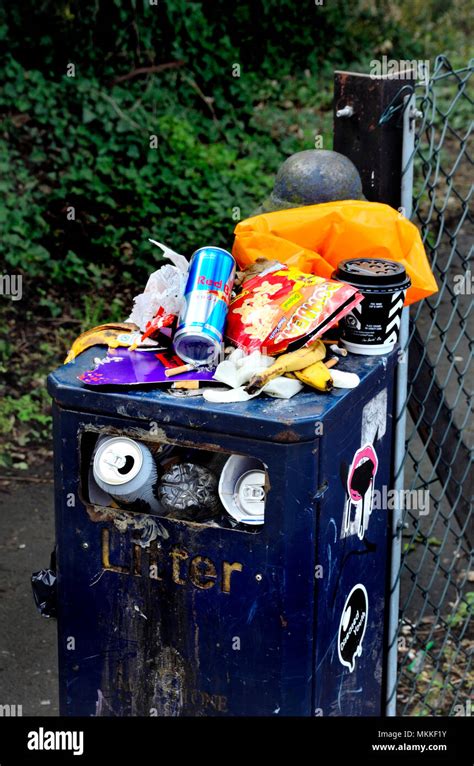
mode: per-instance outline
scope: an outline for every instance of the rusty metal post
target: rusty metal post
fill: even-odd
[[[397,209],[401,206],[402,165],[402,150],[403,130],[401,112],[405,97],[413,87],[415,80],[412,72],[404,71],[397,74],[377,77],[367,74],[336,71],[334,75],[334,150],[348,157],[356,166],[361,176],[364,194],[368,200],[386,203]],[[393,117],[380,124],[379,119],[388,110],[392,110]]]

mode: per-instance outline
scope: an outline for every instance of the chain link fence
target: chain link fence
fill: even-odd
[[[414,307],[410,316],[406,449],[404,465],[405,490],[417,491],[417,501],[403,511],[402,556],[400,571],[400,617],[398,637],[397,715],[470,715],[474,676],[472,668],[473,631],[470,617],[474,603],[474,573],[472,569],[472,439],[473,433],[472,400],[469,388],[472,381],[472,319],[470,312],[474,290],[472,216],[469,206],[472,193],[472,160],[468,151],[472,129],[472,98],[468,92],[474,68],[472,60],[467,67],[455,70],[444,56],[437,57],[428,80],[415,86],[416,107],[422,114],[417,124],[413,165],[413,221],[418,224],[440,291]]]

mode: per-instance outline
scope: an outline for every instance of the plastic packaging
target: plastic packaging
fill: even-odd
[[[428,261],[418,229],[399,212],[385,204],[355,200],[345,200],[278,211],[249,218],[238,223],[236,227],[233,254],[240,268],[245,268],[260,258],[274,259],[307,272],[329,278],[341,260],[361,257],[379,258],[397,261],[403,265],[411,279],[411,286],[407,292],[405,304],[409,305],[434,293],[438,289]]]
[[[214,474],[206,467],[187,462],[173,464],[163,475],[158,487],[158,497],[165,511],[179,517],[196,521],[216,512],[220,506],[217,492],[218,482]]]
[[[225,336],[234,344],[248,351],[259,350],[272,356],[299,348],[331,327],[353,308],[361,302],[362,298],[355,288],[340,282],[323,279],[277,263],[264,272],[245,282],[243,290],[230,305]]]
[[[127,321],[135,323],[142,332],[146,331],[148,323],[152,321],[161,307],[166,314],[178,315],[183,305],[188,266],[188,262],[185,257],[156,241],[149,240],[163,250],[164,256],[172,260],[174,265],[166,264],[151,274],[146,284],[144,292],[135,297],[133,309]]]
[[[173,377],[164,373],[172,368],[182,365],[182,361],[173,354],[169,352],[158,353],[145,351],[131,351],[127,349],[110,350],[105,358],[94,360],[95,367],[82,373],[77,377],[80,381],[89,386],[115,385],[120,386],[134,386],[156,384],[169,384],[175,380],[200,380],[209,382],[213,380],[214,369],[201,368]]]
[[[46,618],[55,618],[57,615],[57,585],[55,551],[51,554],[50,567],[47,569],[43,569],[33,573],[31,579],[33,594],[36,606],[41,615]]]

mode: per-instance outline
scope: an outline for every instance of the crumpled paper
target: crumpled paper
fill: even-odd
[[[184,303],[184,294],[186,283],[189,263],[185,257],[151,238],[149,241],[161,248],[164,256],[173,262],[170,264],[165,264],[151,274],[146,284],[144,292],[135,297],[132,311],[127,321],[135,323],[144,333],[147,325],[153,318],[161,306],[167,314],[178,315]]]
[[[226,360],[222,361],[217,367],[214,373],[214,379],[231,387],[228,391],[208,388],[203,391],[203,396],[206,401],[217,403],[247,401],[262,393],[278,398],[289,399],[303,389],[303,385],[300,381],[284,377],[278,377],[268,383],[260,390],[253,394],[249,394],[245,391],[244,384],[249,382],[253,375],[264,370],[274,362],[273,358],[256,351],[248,355],[241,349],[235,349]]]

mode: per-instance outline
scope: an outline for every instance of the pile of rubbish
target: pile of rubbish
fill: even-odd
[[[232,253],[211,245],[197,249],[189,259],[153,239],[167,263],[151,274],[143,292],[136,296],[127,321],[93,328],[77,337],[65,361],[70,364],[89,347],[107,346],[105,354],[95,358],[93,367],[77,376],[86,387],[159,387],[174,397],[201,397],[214,404],[244,402],[259,396],[289,399],[306,390],[327,397],[334,388],[353,389],[361,382],[348,363],[351,354],[373,355],[389,353],[396,344],[403,307],[437,290],[416,228],[389,206],[354,199],[261,214],[238,224]],[[121,512],[131,511],[257,532],[265,519],[265,506],[270,486],[267,466],[255,458],[194,449],[181,445],[138,442],[125,436],[100,436],[90,448],[88,484],[89,501],[98,506],[116,508],[115,523],[121,524]]]
[[[161,386],[174,396],[203,396],[208,402],[243,402],[260,395],[288,399],[307,388],[326,394],[334,388],[355,388],[359,382],[358,376],[344,369],[344,359],[351,353],[371,355],[389,353],[396,343],[403,305],[436,290],[416,228],[386,205],[359,201],[346,201],[276,212],[249,219],[237,226],[233,254],[217,246],[200,247],[189,259],[153,239],[149,241],[161,250],[167,263],[151,274],[143,292],[135,297],[130,315],[124,323],[100,325],[78,336],[64,362],[70,363],[88,347],[107,345],[107,355],[94,359],[94,367],[77,376],[86,386]],[[342,238],[346,251],[334,250],[334,242]],[[348,239],[345,226],[351,228],[352,240]]]
[[[96,505],[141,513],[149,513],[170,518],[237,528],[242,524],[255,529],[264,523],[265,502],[269,484],[266,466],[256,458],[213,452],[167,444],[147,444],[122,436],[116,437],[102,436],[97,439],[90,463],[88,482],[89,501]]]

